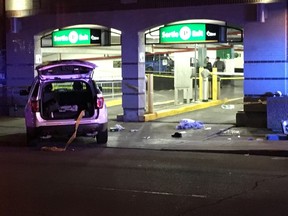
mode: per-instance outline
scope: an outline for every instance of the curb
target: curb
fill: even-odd
[[[251,156],[264,156],[283,157],[288,157],[288,150],[194,150],[174,149],[161,149],[161,151],[166,151],[181,152],[185,152],[204,153],[223,154],[235,154],[247,156],[253,155]]]
[[[228,101],[230,101],[226,99],[222,100],[219,100],[207,102],[202,102],[198,104],[194,104],[188,105],[184,107],[179,108],[162,110],[149,114],[145,114],[144,117],[144,122],[156,120],[157,119],[166,117],[170,116],[174,116],[180,114],[197,110],[202,109],[204,109],[212,106],[216,106],[224,103]]]

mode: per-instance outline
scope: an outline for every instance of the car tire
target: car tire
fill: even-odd
[[[99,131],[97,135],[96,136],[96,140],[97,144],[106,144],[108,140],[108,129],[107,129],[103,131]]]

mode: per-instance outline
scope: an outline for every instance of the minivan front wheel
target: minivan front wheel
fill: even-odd
[[[96,136],[96,140],[97,144],[106,144],[108,140],[108,129],[107,129],[103,131],[99,131]]]

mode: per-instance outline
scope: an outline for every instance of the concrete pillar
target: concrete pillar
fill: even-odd
[[[285,2],[283,5],[279,4],[270,4],[266,6],[268,16],[264,23],[259,22],[248,22],[244,27],[245,36],[244,41],[244,48],[245,52],[244,57],[244,71],[245,75],[244,86],[244,96],[261,96],[268,92],[272,92],[273,93],[279,90],[286,95],[288,94],[287,84],[287,20],[285,12]],[[255,34],[256,30],[258,34]]]
[[[35,67],[43,63],[42,60],[41,42],[41,36],[37,35],[38,36],[34,36],[34,63]],[[34,76],[36,76],[37,75],[35,70],[34,72]]]
[[[144,121],[145,107],[146,99],[145,94],[146,90],[145,73],[145,53],[144,32],[137,33],[128,28],[122,32],[122,101],[123,113],[122,120],[126,122],[135,122]]]
[[[267,117],[266,106],[265,104],[253,105],[253,102],[260,100],[263,101],[268,95],[277,91],[281,91],[283,95],[288,95],[287,85],[288,87],[287,73],[288,64],[287,47],[287,1],[282,3],[276,4],[269,4],[265,5],[267,16],[266,20],[258,20],[254,22],[247,22],[244,27],[245,36],[244,41],[244,48],[245,52],[244,59],[244,73],[245,77],[244,84],[244,111],[238,112],[236,118],[236,124],[240,126],[263,127],[267,127]]]
[[[20,96],[19,93],[20,90],[28,87],[32,83],[34,76],[34,42],[33,37],[29,37],[29,34],[13,33],[8,33],[7,36],[8,39],[6,44],[7,48],[7,59],[6,57],[7,65],[7,94],[7,105],[9,113],[9,116],[20,116],[20,117],[24,115],[24,107],[27,101],[27,97]]]

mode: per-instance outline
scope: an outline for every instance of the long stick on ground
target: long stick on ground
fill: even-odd
[[[75,126],[75,130],[74,132],[67,142],[64,148],[52,147],[47,147],[45,146],[41,148],[41,150],[50,151],[54,151],[61,152],[66,151],[66,150],[68,147],[73,141],[76,137],[78,128],[81,120],[85,114],[85,112],[86,111],[82,110],[79,115],[77,119],[76,120]]]
[[[80,122],[82,118],[85,114],[85,112],[86,111],[82,110],[79,115],[77,119],[76,118],[75,130],[71,137],[70,138],[67,142],[65,147],[65,151],[66,149],[73,141],[76,137],[77,132]]]

